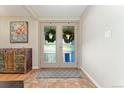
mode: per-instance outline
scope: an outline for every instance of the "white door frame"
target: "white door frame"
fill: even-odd
[[[65,22],[51,22],[53,23],[47,22],[43,22],[41,23],[40,24],[40,36],[39,34],[40,38],[40,48],[39,53],[40,51],[39,55],[40,53],[40,68],[59,68],[57,67],[62,68],[77,68],[79,63],[77,59],[78,58],[77,55],[78,54],[77,49],[77,44],[78,46],[77,41],[78,37],[77,39],[78,27],[78,23],[76,22],[69,22],[71,23]],[[57,38],[56,36],[57,40],[56,38],[56,44],[58,45],[62,43],[63,42],[59,42],[62,37],[62,31],[61,31],[57,31],[61,29],[62,30],[61,27],[66,26],[75,26],[75,62],[76,63],[72,64],[67,63],[69,64],[64,64],[63,61],[63,58],[59,56],[57,56],[58,54],[62,56],[62,50],[60,53],[59,49],[60,51],[60,47],[59,46],[56,46],[56,54],[57,52],[56,56],[57,60],[56,58],[56,64],[52,64],[48,65],[50,64],[45,64],[44,62],[44,58],[42,54],[43,54],[43,43],[44,35],[43,37],[44,33],[43,35],[44,29],[45,24],[47,26],[56,26],[56,30]],[[61,61],[63,62],[59,62],[60,61]],[[58,38],[59,37],[61,38]]]

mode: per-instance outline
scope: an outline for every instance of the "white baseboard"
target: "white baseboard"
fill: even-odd
[[[39,69],[39,67],[38,66],[34,66],[31,68],[35,69]]]
[[[91,76],[86,70],[81,67],[80,66],[81,69],[88,77],[96,86],[97,88],[101,88],[101,87]]]

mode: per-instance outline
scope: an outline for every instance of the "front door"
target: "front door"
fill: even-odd
[[[57,68],[62,68],[67,67],[65,68],[73,67],[77,67],[77,46],[76,48],[77,42],[77,33],[76,35],[77,31],[77,24],[75,23],[42,23],[41,26],[41,68],[50,68],[48,67]]]

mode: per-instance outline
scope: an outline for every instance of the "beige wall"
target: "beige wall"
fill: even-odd
[[[38,66],[38,21],[35,21],[31,19],[28,17],[0,17],[0,48],[21,48],[25,47],[26,48],[32,48],[33,52],[33,68],[37,68]],[[10,21],[22,21],[20,20],[24,21],[28,21],[29,25],[29,32],[28,30],[29,34],[29,42],[27,43],[21,43],[17,44],[19,43],[13,43],[15,44],[10,43],[10,24],[9,26]]]
[[[82,33],[82,61],[82,68],[84,68],[98,84],[102,87],[124,87],[124,6],[89,6],[85,12],[81,19]],[[111,30],[112,34],[111,32],[112,36],[109,38],[105,38],[105,32]]]
[[[37,50],[41,48],[40,45],[41,40],[42,38],[40,34],[41,34],[39,30],[41,29],[40,25],[41,25],[38,21],[34,20],[29,17],[0,17],[0,48],[25,48],[23,47],[28,48],[32,48],[33,50],[33,68],[37,68],[40,67],[41,64],[40,63],[41,57],[39,57],[43,55],[39,53],[41,53],[41,52]],[[28,30],[29,34],[28,39],[30,41],[27,43],[10,43],[10,21],[28,21],[29,31]],[[63,20],[65,19],[64,17],[62,22],[66,22],[68,20]],[[80,66],[80,62],[77,63],[79,63],[78,66]],[[61,22],[60,19],[59,21]],[[73,21],[76,22],[78,21]],[[57,19],[56,17],[55,19]],[[55,21],[54,19],[53,21]],[[79,33],[78,34],[79,36]]]

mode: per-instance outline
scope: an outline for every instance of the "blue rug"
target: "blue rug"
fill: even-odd
[[[78,69],[42,69],[38,72],[37,77],[37,79],[50,78],[80,78],[81,77],[80,74],[80,70]]]

